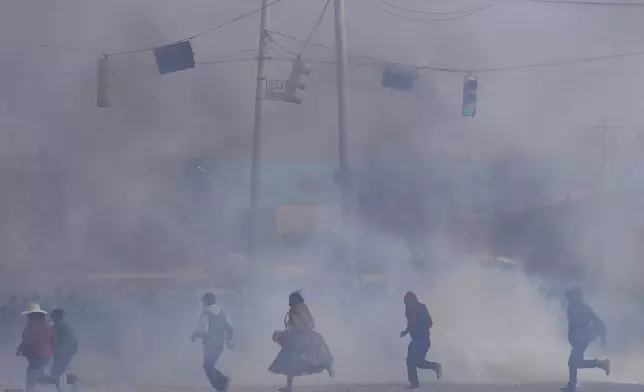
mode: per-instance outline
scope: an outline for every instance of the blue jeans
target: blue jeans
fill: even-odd
[[[39,381],[45,374],[45,369],[48,364],[50,360],[50,357],[35,356],[27,357],[28,363],[28,367],[26,373],[26,385],[25,392],[35,392]]]
[[[204,347],[204,355],[203,368],[210,383],[217,391],[222,391],[228,388],[227,387],[228,379],[216,368],[216,364],[223,350],[223,346],[214,346],[208,345]]]
[[[584,359],[584,354],[590,343],[591,342],[576,342],[572,347],[568,363],[569,371],[569,378],[568,387],[573,389],[577,386],[578,369],[582,369],[597,368],[599,364],[596,359]]]
[[[430,347],[430,340],[416,340],[412,339],[409,344],[406,361],[408,376],[408,380],[411,386],[417,387],[419,384],[417,369],[430,369],[438,372],[440,365],[439,363],[427,361],[426,357]]]

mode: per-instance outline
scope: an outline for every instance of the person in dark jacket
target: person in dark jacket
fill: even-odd
[[[213,388],[220,392],[227,392],[231,380],[216,368],[216,364],[225,346],[232,350],[233,346],[232,340],[234,331],[226,315],[221,308],[216,305],[216,296],[212,293],[207,293],[202,297],[203,309],[199,325],[199,329],[192,334],[192,342],[200,338],[203,344],[204,356],[203,367],[207,377]]]
[[[566,291],[566,296],[568,300],[569,304],[567,308],[568,330],[568,339],[572,349],[570,355],[568,362],[569,372],[569,381],[566,387],[561,389],[565,392],[575,392],[577,383],[577,373],[578,369],[600,368],[605,371],[607,377],[610,373],[610,361],[593,359],[588,360],[584,359],[584,352],[592,341],[599,337],[604,345],[606,342],[606,328],[604,323],[595,313],[589,305],[585,302],[581,288],[575,287]]]
[[[38,304],[30,304],[27,310],[21,314],[27,315],[27,323],[22,336],[22,340],[16,351],[16,356],[25,356],[28,362],[28,367],[26,373],[26,392],[35,392],[38,382],[42,379],[45,374],[45,369],[52,356],[52,348],[54,336],[52,327],[46,321],[46,312],[42,310]]]
[[[53,323],[54,336],[53,351],[53,362],[50,371],[50,378],[49,382],[54,384],[58,383],[68,370],[72,359],[78,350],[78,344],[73,330],[69,324],[64,320],[65,314],[64,310],[57,308],[52,311],[51,316]],[[64,381],[65,384],[74,384],[76,377],[68,374]]]
[[[20,318],[21,306],[16,294],[10,296],[8,300],[0,306],[0,326],[4,337],[11,336],[13,331],[21,324],[21,316]]]
[[[413,390],[419,389],[419,383],[417,369],[430,369],[435,371],[438,379],[442,378],[442,364],[436,362],[432,362],[425,360],[430,346],[430,330],[433,325],[432,319],[425,304],[421,303],[412,291],[405,293],[404,299],[405,309],[405,314],[407,321],[407,328],[401,332],[400,336],[404,337],[409,334],[411,338],[408,348],[406,362],[409,385],[406,389]]]

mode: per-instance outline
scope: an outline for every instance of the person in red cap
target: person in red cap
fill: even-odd
[[[409,334],[411,338],[408,348],[406,363],[407,368],[409,385],[406,389],[413,390],[419,389],[419,383],[417,369],[430,369],[435,371],[438,379],[442,378],[442,364],[436,362],[432,362],[425,360],[430,346],[430,330],[433,325],[432,319],[425,304],[421,303],[413,292],[409,291],[404,295],[405,313],[407,321],[407,328],[400,333],[401,338]]]
[[[45,374],[45,369],[51,358],[53,353],[53,345],[54,335],[52,327],[47,323],[46,318],[47,313],[41,309],[39,304],[29,304],[28,309],[21,314],[27,316],[27,324],[22,335],[22,340],[17,349],[16,356],[25,356],[28,362],[28,367],[26,373],[26,392],[35,392],[38,382],[42,379]]]

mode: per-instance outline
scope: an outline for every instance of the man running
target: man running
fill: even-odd
[[[50,382],[54,383],[63,382],[63,384],[75,384],[76,376],[66,374],[69,370],[69,366],[73,357],[78,352],[78,346],[73,329],[65,320],[65,312],[61,309],[57,308],[52,311],[51,316],[53,323],[54,336],[53,353],[53,362],[50,371],[51,378]],[[67,377],[62,376],[67,375]]]
[[[438,379],[442,378],[442,364],[436,362],[432,362],[425,360],[430,346],[430,330],[433,325],[432,319],[425,304],[418,301],[416,294],[410,291],[405,294],[404,298],[405,310],[405,314],[407,321],[407,328],[399,335],[403,337],[409,334],[411,338],[408,348],[408,352],[406,361],[409,385],[406,389],[411,390],[415,390],[419,389],[419,383],[417,369],[430,369],[435,371]]]
[[[606,345],[606,328],[604,323],[595,313],[589,305],[585,302],[581,288],[575,287],[566,291],[566,296],[569,303],[567,308],[568,328],[568,339],[571,346],[572,347],[568,363],[569,371],[569,381],[566,387],[562,388],[562,392],[575,392],[577,384],[577,375],[578,369],[600,368],[609,376],[611,361],[594,359],[584,360],[584,353],[591,342],[600,337],[602,344]]]
[[[212,293],[207,293],[202,297],[203,309],[199,325],[199,329],[192,334],[192,341],[201,339],[204,349],[204,356],[203,367],[207,377],[213,388],[220,392],[227,392],[231,380],[223,374],[216,368],[216,364],[222,352],[225,344],[230,349],[232,349],[233,328],[231,326],[227,317],[221,308],[216,305],[216,296]]]

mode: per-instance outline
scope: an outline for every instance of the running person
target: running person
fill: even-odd
[[[604,323],[584,300],[582,290],[577,286],[566,291],[566,296],[569,303],[567,310],[568,328],[568,339],[571,346],[571,353],[568,361],[569,375],[569,380],[567,386],[561,389],[564,392],[573,392],[576,390],[578,369],[600,368],[605,372],[607,376],[610,374],[611,366],[610,360],[584,359],[584,352],[592,341],[599,337],[602,343],[606,344],[606,328]]]
[[[411,338],[408,348],[406,362],[409,385],[406,389],[411,390],[415,390],[419,389],[419,382],[417,369],[430,369],[435,371],[438,380],[442,377],[442,364],[435,362],[426,361],[426,357],[430,347],[430,330],[433,325],[432,319],[425,304],[421,303],[413,292],[409,291],[404,295],[405,313],[407,321],[407,328],[400,333],[401,338],[409,334]]]
[[[200,320],[199,329],[192,334],[192,341],[199,339],[202,341],[204,353],[203,367],[210,384],[219,392],[227,392],[230,382],[230,378],[221,373],[216,367],[217,362],[223,351],[225,345],[232,350],[232,340],[234,331],[226,315],[220,307],[216,305],[216,296],[212,293],[207,293],[202,297],[203,309]]]

